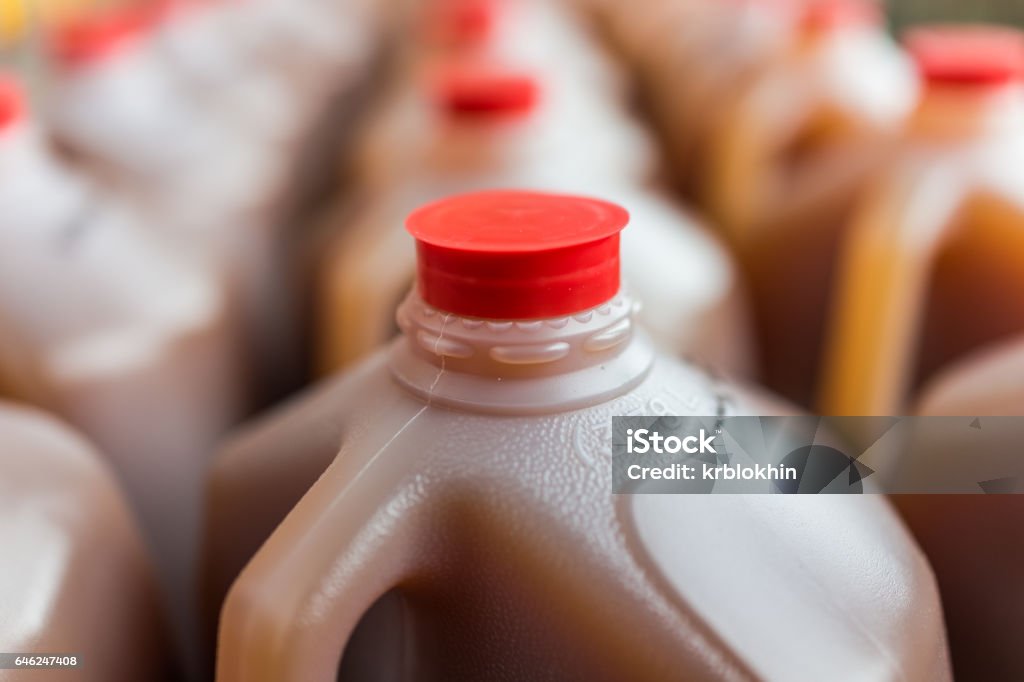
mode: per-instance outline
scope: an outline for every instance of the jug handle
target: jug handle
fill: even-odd
[[[232,435],[221,447],[210,468],[204,502],[205,506],[200,557],[200,582],[203,625],[209,635],[215,635],[221,608],[229,588],[287,510],[308,491],[337,455],[343,440],[345,422],[336,416],[350,411],[340,398],[348,383],[330,382],[318,386],[302,400],[280,406]],[[287,464],[271,465],[282,460],[281,454],[297,450],[303,454],[289,456]],[[267,500],[263,492],[272,486],[274,499]],[[283,466],[287,466],[287,476],[282,476]],[[262,496],[262,503],[252,502]]]
[[[753,223],[780,183],[771,177],[771,161],[799,136],[802,129],[816,114],[817,105],[801,84],[782,77],[768,77],[731,106],[720,124],[716,126],[711,137],[708,170],[711,179],[706,186],[707,200],[712,216],[726,232],[730,239],[742,243]],[[779,107],[778,91],[789,90],[793,93],[786,99],[786,107]],[[734,201],[736,197],[747,197],[743,202]]]
[[[339,466],[344,450],[265,543],[233,585],[224,604],[219,633],[216,679],[220,682],[335,682],[342,653],[362,615],[383,595],[420,572],[437,536],[430,511],[421,507],[428,498],[426,477],[407,476],[408,470],[386,459],[393,451],[384,447],[353,475]]]
[[[905,407],[906,391],[911,378],[911,363],[919,338],[925,298],[936,253],[954,225],[964,199],[964,184],[956,174],[944,168],[888,175],[870,192],[860,210],[855,213],[841,253],[835,288],[832,320],[827,331],[818,411],[824,415],[897,415]]]

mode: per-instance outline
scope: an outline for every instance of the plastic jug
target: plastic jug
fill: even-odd
[[[559,106],[560,93],[544,91],[530,73],[496,67],[456,64],[435,75],[433,92],[420,92],[420,116],[409,120],[405,131],[392,126],[391,144],[403,140],[404,177],[372,196],[355,214],[344,205],[328,218],[332,235],[322,264],[318,306],[319,368],[325,372],[334,371],[368,354],[396,333],[391,312],[404,295],[415,274],[415,254],[401,227],[403,216],[420,204],[459,191],[507,186],[586,192],[600,191],[625,205],[637,215],[636,228],[623,242],[626,283],[646,307],[642,317],[660,344],[674,352],[691,354],[727,373],[746,374],[751,370],[744,303],[737,276],[724,250],[694,218],[636,182],[636,177],[620,177],[614,151],[593,143],[585,128],[574,130],[567,113],[546,111]],[[643,144],[643,134],[623,115],[620,123]]]
[[[652,142],[629,115],[611,100],[595,98],[576,85],[561,86],[560,80],[548,77],[522,62],[455,58],[420,73],[418,79],[395,82],[366,118],[369,124],[360,131],[350,173],[353,183],[335,211],[349,210],[353,198],[362,202],[422,174],[424,147],[450,141],[454,146],[448,166],[474,154],[491,160],[490,164],[521,165],[547,148],[553,150],[546,165],[534,170],[553,178],[569,167],[594,182],[650,183],[657,175],[657,163]],[[477,138],[483,138],[490,152],[476,152]],[[520,75],[528,74],[529,84]],[[497,146],[495,137],[504,142]]]
[[[458,55],[546,67],[545,75],[561,74],[573,77],[578,85],[592,94],[602,97],[619,92],[625,85],[625,75],[591,30],[582,13],[568,3],[548,2],[544,0],[434,0],[418,4],[411,16],[410,38],[397,47],[402,54],[401,68],[412,75],[421,68],[428,68],[433,60]]]
[[[362,640],[406,679],[836,679],[949,679],[941,618],[931,572],[882,497],[795,499],[778,496],[702,498],[663,495],[611,496],[609,418],[620,413],[725,413],[772,408],[654,351],[634,322],[632,302],[619,287],[618,233],[629,219],[623,208],[598,200],[520,191],[496,191],[459,196],[422,207],[407,222],[417,240],[418,284],[397,312],[403,336],[346,374],[265,423],[245,448],[222,453],[213,471],[211,519],[223,524],[206,546],[215,548],[261,523],[289,510],[281,490],[313,485],[269,537],[231,588],[221,616],[217,680],[335,680],[339,661],[360,618],[379,598],[398,591],[403,619],[398,650],[382,649],[373,637]],[[257,517],[221,506],[225,489],[245,496]],[[289,432],[299,437],[275,452],[260,446]],[[341,678],[372,679],[366,670],[352,672],[348,647]]]
[[[0,554],[0,636],[6,652],[71,655],[78,659],[76,669],[0,670],[0,680],[45,679],[73,679],[85,682],[125,682],[170,680],[171,667],[149,562],[127,508],[110,475],[85,440],[43,413],[3,403],[0,407],[0,536],[5,550]]]
[[[107,166],[132,186],[166,198],[164,209],[176,211],[180,223],[198,222],[204,227],[278,219],[274,212],[292,200],[292,179],[297,168],[305,171],[303,159],[320,118],[358,100],[357,86],[368,72],[379,29],[372,23],[366,3],[346,5],[345,21],[328,21],[299,10],[297,3],[255,2],[169,3],[99,12],[61,26],[50,38],[54,64],[50,99],[51,123],[62,144],[94,164]],[[334,16],[332,3],[298,3],[313,5]]]
[[[1011,416],[1024,415],[1024,337],[1016,336],[1008,340],[987,346],[946,368],[927,384],[919,396],[917,411],[922,414]]]
[[[761,237],[760,233],[794,221],[825,224],[835,221],[833,213],[853,196],[865,174],[879,165],[878,156],[861,150],[881,145],[899,131],[916,102],[918,87],[913,64],[885,34],[880,7],[872,0],[819,0],[806,3],[799,17],[799,30],[790,44],[746,84],[715,129],[710,149],[707,203],[720,225],[740,244]]]
[[[222,275],[246,340],[246,357],[262,371],[254,380],[255,393],[263,400],[282,392],[295,381],[299,353],[290,331],[294,326],[284,250],[286,239],[280,229],[286,206],[290,205],[297,160],[286,155],[278,142],[257,134],[233,117],[190,84],[151,36],[156,28],[176,21],[158,22],[150,12],[141,19],[131,12],[102,14],[64,27],[52,41],[58,68],[51,95],[50,120],[56,141],[73,152],[90,170],[103,172],[125,191],[139,196],[169,238]],[[253,99],[249,106],[260,113],[272,110]]]
[[[482,46],[483,53],[493,59],[505,60],[530,66],[549,79],[555,79],[558,87],[565,88],[574,83],[581,89],[599,99],[608,99],[621,106],[627,85],[627,75],[605,49],[582,16],[566,3],[554,3],[543,0],[494,0],[494,26],[489,38]]]
[[[796,30],[796,3],[771,0],[664,0],[639,7],[612,0],[580,0],[597,20],[613,49],[624,56],[637,74],[641,97],[666,151],[673,179],[690,199],[702,198],[702,179],[707,169],[708,141],[716,124],[732,105],[735,93],[741,90],[789,45]]]
[[[216,120],[184,86],[153,47],[151,36],[169,12],[135,7],[98,13],[58,26],[49,39],[53,65],[45,112],[48,126],[56,142],[89,171],[136,197],[159,218],[153,219],[175,243],[201,261],[221,270],[231,289],[230,296],[246,309],[252,339],[274,339],[274,333],[258,334],[256,328],[272,326],[256,314],[256,304],[272,266],[272,238],[263,227],[274,203],[272,175],[264,150],[243,135],[244,128]]]
[[[262,149],[274,173],[273,180],[262,192],[283,228],[291,228],[295,215],[302,215],[333,189],[337,150],[352,146],[350,136],[369,99],[369,89],[379,81],[407,12],[406,3],[369,0],[340,3],[317,0],[220,0],[179,9],[155,34],[152,47],[178,79],[190,98],[201,102],[203,109]]]
[[[54,137],[61,145],[94,169],[136,188],[141,187],[151,192],[157,182],[171,183],[171,174],[202,153],[212,142],[213,132],[201,125],[202,121],[193,103],[184,98],[166,70],[149,55],[148,38],[164,13],[137,7],[103,11],[62,23],[49,32],[47,46],[52,67],[45,113]]]
[[[734,102],[721,115],[708,144],[704,205],[738,252],[750,285],[765,384],[786,397],[808,406],[813,403],[839,246],[852,208],[864,187],[891,158],[900,129],[915,104],[918,88],[913,65],[884,32],[877,3],[872,0],[821,0],[806,3],[792,43],[734,93]]]
[[[493,98],[524,97],[511,86],[494,85],[487,93],[474,91],[475,71],[487,73],[496,68],[530,72],[542,94],[542,105],[534,110],[531,121],[538,130],[529,145],[530,152],[545,144],[563,145],[566,139],[575,144],[575,154],[588,163],[602,158],[614,161],[605,165],[593,163],[587,173],[647,182],[658,172],[655,150],[619,99],[626,77],[569,11],[545,0],[442,0],[423,18],[432,22],[409,41],[390,81],[384,85],[385,93],[367,117],[369,123],[359,134],[360,140],[351,171],[359,192],[366,194],[400,183],[408,176],[407,149],[437,122],[437,99],[430,97],[431,91],[455,87],[464,91],[456,108],[485,110],[509,106]],[[439,42],[438,32],[461,35],[457,41]],[[568,161],[551,154],[550,162],[564,163]],[[577,142],[587,138],[587,146]],[[486,19],[475,18],[481,12]]]
[[[139,517],[175,606],[183,607],[192,590],[201,489],[208,456],[221,435],[240,418],[247,386],[239,361],[237,326],[231,319],[221,284],[156,238],[135,208],[71,171],[53,156],[39,131],[23,113],[16,84],[6,79],[0,86],[0,327],[0,386],[8,396],[36,404],[59,414],[93,440],[113,464]],[[188,618],[180,611],[178,622],[183,627]]]
[[[933,565],[940,586],[948,627],[953,662],[958,680],[1013,679],[1024,677],[1024,660],[1016,639],[1016,613],[1024,604],[1024,592],[1020,587],[1020,577],[1024,570],[1024,558],[1014,538],[1024,517],[1024,499],[1017,495],[992,494],[984,495],[958,495],[898,496],[894,500]],[[919,415],[952,417],[965,423],[974,422],[975,428],[962,428],[955,432],[962,437],[950,437],[943,432],[941,457],[965,457],[991,438],[998,440],[992,445],[1005,449],[1007,442],[1018,443],[1023,428],[1004,423],[998,425],[985,417],[1024,416],[1024,337],[1019,337],[986,347],[945,369],[926,385],[914,410]]]
[[[856,208],[840,264],[821,393],[821,408],[825,414],[900,415],[913,391],[944,365],[983,345],[1024,330],[1024,308],[1006,294],[1024,287],[1024,182],[1016,168],[1024,147],[1024,37],[1014,30],[990,27],[936,27],[911,33],[907,42],[927,83],[922,100],[907,126],[907,144]]]
[[[180,79],[185,88],[210,111],[245,129],[254,138],[276,146],[279,153],[294,155],[326,105],[328,99],[355,87],[362,79],[377,48],[373,43],[385,22],[381,3],[371,0],[343,4],[317,1],[299,2],[280,0],[220,0],[193,7],[183,6],[155,33],[153,48]]]

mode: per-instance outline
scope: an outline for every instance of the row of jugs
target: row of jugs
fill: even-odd
[[[738,258],[751,290],[763,382],[788,397],[826,415],[957,415],[975,426],[954,432],[941,428],[913,444],[940,466],[944,458],[1008,445],[1016,431],[983,429],[985,415],[1020,415],[1024,407],[1024,320],[1020,313],[1024,188],[1014,169],[1024,136],[1024,39],[1016,30],[982,25],[924,27],[907,34],[902,51],[885,34],[879,5],[868,2],[668,1],[653,4],[650,12],[632,12],[617,3],[581,0],[616,47],[634,63],[654,118],[674,159],[680,187],[712,216]],[[1022,562],[1008,542],[1021,513],[1014,499],[900,496],[899,507],[935,565],[945,600],[955,661],[964,678],[1019,678],[1023,665],[1009,640]]]
[[[841,669],[882,678],[948,679],[945,639],[932,573],[884,499],[610,497],[606,424],[612,414],[770,414],[791,410],[674,360],[683,353],[729,375],[750,373],[737,273],[718,240],[653,187],[649,143],[621,105],[621,79],[561,10],[542,2],[491,3],[433,3],[360,137],[352,174],[356,187],[320,218],[298,262],[317,273],[312,283],[320,369],[346,371],[241,431],[212,462],[202,564],[208,626],[221,614],[218,665],[220,679],[334,679],[341,658],[343,675],[459,679],[535,677],[824,679]],[[295,327],[280,311],[274,223],[291,175],[278,166],[309,129],[309,103],[365,72],[371,31],[352,31],[364,14],[296,23],[282,2],[252,0],[264,9],[252,32],[224,30],[240,8],[151,15],[66,31],[57,42],[58,69],[44,129],[18,113],[6,118],[0,139],[10,184],[12,257],[10,282],[0,291],[13,334],[5,336],[3,383],[14,395],[51,409],[89,434],[112,459],[164,568],[174,566],[175,603],[188,603],[205,451],[252,397],[246,383],[280,371],[280,332]],[[870,195],[867,179],[895,158],[914,105],[914,71],[855,3],[829,3],[806,15],[791,9],[767,15],[789,38],[772,59],[695,75],[692,98],[722,113],[702,132],[669,147],[707,155],[678,166],[710,170],[688,184],[722,226],[748,277],[761,330],[782,268],[756,280],[758,240],[794,206],[771,202],[774,191],[811,199],[797,216]],[[926,83],[918,112],[965,58],[943,62],[950,36],[931,33],[911,45]],[[739,25],[693,6],[693,45]],[[761,132],[752,124],[782,93],[800,104],[798,115],[771,110],[781,128]],[[821,96],[838,73],[855,80],[870,73],[862,87]],[[259,83],[244,80],[262,62],[293,68]],[[260,39],[268,25],[293,30],[277,52]],[[715,105],[710,88],[741,81],[741,96]],[[830,152],[848,141],[865,159],[848,167]],[[982,67],[1013,60],[1012,34]],[[844,289],[842,282],[824,287],[810,274],[798,294]],[[746,177],[734,202],[715,178]],[[670,44],[641,33],[630,54]],[[955,92],[963,96],[982,78],[959,75]],[[139,553],[127,531],[117,537],[124,554]],[[318,81],[305,58],[334,69]],[[859,249],[820,253],[836,264]],[[780,238],[798,249],[812,231]],[[501,184],[535,191],[478,192]],[[140,561],[130,584],[145,584]],[[668,79],[679,62],[661,61]]]
[[[830,679],[845,673],[877,679],[950,679],[944,629],[931,571],[884,498],[610,496],[609,419],[614,414],[787,414],[793,409],[673,359],[683,352],[736,375],[750,366],[730,344],[740,338],[728,305],[736,278],[710,238],[678,213],[651,210],[650,171],[619,151],[625,124],[612,80],[580,69],[592,60],[552,59],[545,37],[579,44],[569,24],[551,32],[552,6],[542,3],[453,3],[447,6],[471,34],[442,47],[430,43],[396,79],[362,139],[355,176],[365,192],[330,209],[318,231],[321,368],[344,371],[241,430],[217,456],[211,474],[204,567],[209,618],[220,617],[216,657],[219,680],[326,680],[341,679]],[[536,41],[500,39],[515,23]],[[551,191],[597,194],[617,204]],[[511,184],[528,190],[487,191]]]
[[[342,118],[357,106],[388,27],[383,10],[372,3],[254,2],[124,4],[57,22],[40,35],[46,69],[30,106],[22,79],[7,73],[0,84],[0,311],[0,386],[5,397],[40,407],[62,418],[95,443],[123,488],[159,577],[161,609],[167,611],[175,645],[191,675],[199,669],[195,606],[197,552],[205,474],[212,451],[228,429],[274,392],[299,359],[292,345],[280,224],[293,206],[293,177],[308,171],[311,130],[326,134],[314,144],[336,139],[331,130],[315,131],[321,117]],[[116,595],[117,576],[145,562],[110,570],[76,567],[91,534],[102,553],[107,531],[97,527],[121,509],[114,494],[97,512],[85,508],[73,524],[64,510],[56,517],[52,540],[33,550],[31,535],[12,537],[10,557],[40,555],[39,601],[62,595],[70,581],[96,579],[90,599],[110,603],[111,635],[126,643],[157,641],[133,614],[141,578],[125,576],[126,596]],[[12,624],[3,641],[74,649],[70,631],[55,641],[46,636],[84,618],[72,602],[56,601]],[[115,648],[94,655],[88,637],[100,641],[104,620],[98,616],[83,642],[88,680],[158,679],[156,670],[118,664]],[[6,456],[31,456],[52,426],[14,416]],[[77,475],[85,488],[68,503],[81,505],[94,497],[103,468],[88,464],[99,473],[82,476],[69,469],[66,488],[72,489]],[[14,504],[33,514],[34,494],[45,500],[57,491],[27,479]],[[55,442],[54,468],[69,451],[83,461],[93,456]],[[124,541],[126,518],[110,521],[111,543]],[[127,543],[104,561],[139,552]]]

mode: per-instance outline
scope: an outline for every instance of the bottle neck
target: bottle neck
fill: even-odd
[[[952,141],[1003,134],[1020,129],[1024,123],[1024,87],[1016,83],[992,88],[979,88],[929,85],[923,93],[922,98],[910,123],[910,130],[913,137],[945,141]]]
[[[404,335],[391,348],[391,371],[398,382],[425,401],[472,411],[513,414],[535,414],[577,409],[607,401],[630,390],[644,379],[653,363],[654,351],[646,338],[634,325],[635,305],[623,292],[601,306],[569,316],[537,320],[503,321],[464,317],[433,309],[413,290],[397,310],[397,322]]]

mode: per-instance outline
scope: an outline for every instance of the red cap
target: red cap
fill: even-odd
[[[911,30],[905,37],[905,42],[923,78],[930,84],[964,86],[997,86],[1020,80],[1024,74],[1024,33],[1011,28],[981,25],[950,25],[928,27]]]
[[[530,112],[536,104],[539,93],[539,86],[536,80],[530,73],[514,70],[493,64],[460,62],[444,65],[436,75],[435,86],[435,95],[439,108],[453,114],[519,115]]]
[[[629,214],[618,205],[590,198],[528,191],[484,191],[455,196],[426,205],[410,214],[405,227],[417,239],[419,295],[430,305],[447,312],[465,316],[504,320],[541,319],[585,311],[610,300],[620,290],[619,233],[629,221]]]
[[[429,31],[435,41],[445,44],[461,47],[470,47],[484,44],[490,39],[497,21],[498,10],[496,0],[433,0],[436,4],[428,18]]]
[[[853,26],[877,25],[882,22],[883,13],[877,0],[810,0],[804,4],[800,19],[801,27],[806,31],[818,33]]]
[[[142,3],[116,11],[111,11],[74,18],[56,27],[50,38],[51,52],[63,64],[77,64],[88,63],[108,55],[127,41],[140,35],[159,22],[172,7],[173,2],[167,1]]]
[[[22,118],[24,111],[23,93],[19,81],[10,75],[0,73],[0,131],[8,129],[15,124]]]

